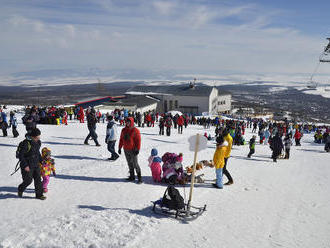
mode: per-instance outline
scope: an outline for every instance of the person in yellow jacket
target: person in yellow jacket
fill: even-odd
[[[233,139],[230,134],[226,129],[223,134],[224,140],[225,141],[229,144],[228,145],[226,149],[225,158],[225,162],[223,170],[223,174],[227,177],[228,181],[225,185],[229,185],[233,184],[233,180],[231,176],[231,175],[227,169],[227,163],[231,153],[233,141]]]
[[[222,189],[223,187],[222,177],[223,175],[223,170],[225,163],[225,155],[227,147],[224,141],[224,140],[223,136],[219,136],[216,141],[217,141],[217,146],[216,150],[214,154],[213,161],[215,166],[216,172],[216,183],[212,184],[215,188]]]

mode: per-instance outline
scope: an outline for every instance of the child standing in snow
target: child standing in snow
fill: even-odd
[[[161,167],[160,163],[162,162],[161,158],[158,156],[158,152],[157,149],[153,148],[151,151],[151,155],[148,159],[150,169],[151,167],[152,175],[154,182],[161,182]]]
[[[249,144],[250,151],[247,157],[250,158],[251,158],[251,155],[255,153],[255,141],[256,137],[254,134],[253,137],[250,139]]]
[[[9,127],[12,127],[12,131],[14,138],[18,137],[19,135],[18,130],[17,132],[17,128],[18,124],[17,119],[14,112],[12,110],[10,113],[10,123]]]
[[[43,191],[44,193],[48,192],[48,188],[47,187],[49,183],[49,179],[52,172],[54,176],[56,176],[54,159],[51,158],[51,150],[46,147],[45,146],[42,150],[42,161],[40,164],[40,168],[41,176],[43,179],[42,183],[43,187]]]

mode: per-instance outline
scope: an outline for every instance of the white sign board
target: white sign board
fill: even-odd
[[[202,135],[198,135],[199,139],[199,142],[197,151],[199,151],[203,150],[207,148],[207,141],[208,141],[206,137]],[[196,145],[196,143],[197,135],[193,135],[195,136],[192,136],[188,139],[189,143],[189,150],[191,151],[195,151]]]

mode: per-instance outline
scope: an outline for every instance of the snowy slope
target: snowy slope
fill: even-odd
[[[166,152],[184,152],[184,166],[192,165],[193,155],[188,148],[188,138],[193,134],[206,132],[202,127],[191,126],[180,135],[176,133],[170,137],[158,136],[158,128],[141,128],[142,140],[142,147],[139,157],[144,183],[140,185],[124,181],[128,171],[125,158],[121,156],[115,163],[104,160],[109,156],[104,143],[105,133],[105,124],[98,124],[97,131],[102,147],[82,145],[88,130],[86,124],[70,123],[68,126],[41,126],[43,146],[50,147],[55,158],[58,177],[51,178],[46,201],[34,200],[34,186],[30,185],[22,200],[16,197],[17,186],[21,181],[20,173],[9,176],[16,164],[15,153],[17,144],[22,138],[25,128],[20,124],[19,129],[21,136],[17,139],[0,137],[1,164],[0,169],[0,247],[174,247],[291,247],[330,247],[330,178],[329,155],[323,152],[323,146],[312,144],[312,135],[305,135],[300,148],[293,147],[290,160],[283,160],[273,163],[270,158],[270,150],[267,146],[257,145],[255,156],[247,160],[248,146],[234,146],[228,166],[235,183],[220,190],[211,187],[212,181],[215,177],[213,168],[204,168],[206,183],[196,185],[192,203],[196,206],[207,204],[207,212],[189,224],[152,214],[150,201],[160,199],[167,186],[153,183],[147,161],[151,148],[156,147],[161,155]],[[198,160],[211,159],[216,145],[210,141],[207,149],[198,153]],[[188,197],[189,185],[178,189]],[[246,140],[252,135],[249,128]],[[207,131],[213,133],[213,129]]]

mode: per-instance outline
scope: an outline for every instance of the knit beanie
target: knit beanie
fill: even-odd
[[[39,129],[37,128],[33,129],[32,129],[30,133],[31,138],[32,137],[36,137],[41,135],[41,133]]]
[[[158,154],[158,152],[156,148],[153,148],[151,151],[151,155],[153,156],[157,156]]]

